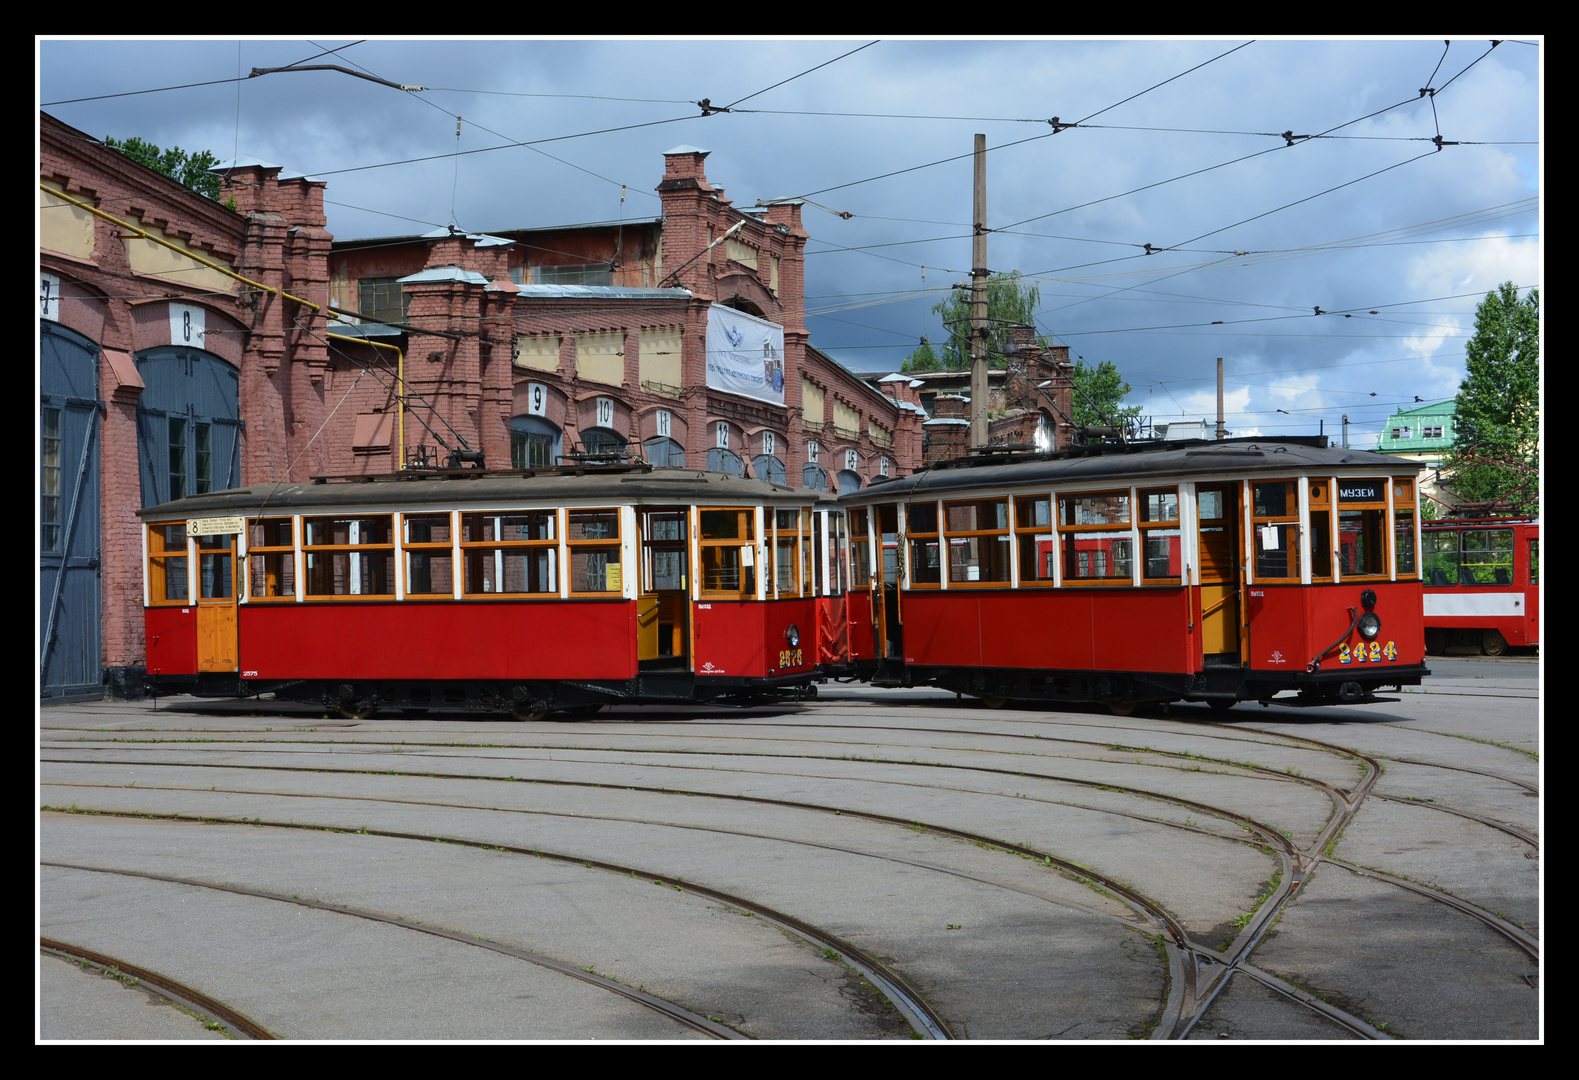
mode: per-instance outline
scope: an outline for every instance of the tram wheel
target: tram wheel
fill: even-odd
[[[1483,632],[1481,645],[1483,651],[1487,656],[1498,657],[1506,654],[1508,647],[1506,640],[1497,629],[1488,629]]]
[[[993,710],[998,710],[1004,708],[1007,703],[1008,699],[1003,697],[982,697],[978,699],[982,707]]]
[[[1236,699],[1218,698],[1208,699],[1208,703],[1214,711],[1225,712],[1234,707],[1237,703]]]
[[[377,711],[377,707],[369,704],[347,704],[336,706],[336,711],[343,717],[347,719],[362,720],[372,717]]]
[[[1112,714],[1116,716],[1125,717],[1132,715],[1136,709],[1139,703],[1132,701],[1110,701],[1106,703],[1107,707]]]
[[[1447,645],[1447,633],[1441,629],[1434,628],[1425,630],[1425,652],[1430,655],[1444,655]]]
[[[536,709],[526,706],[518,706],[512,710],[511,715],[515,720],[525,722],[534,722],[541,721],[549,715],[549,710],[543,709]]]

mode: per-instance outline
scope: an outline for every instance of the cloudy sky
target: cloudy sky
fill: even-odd
[[[709,150],[708,177],[742,208],[778,196],[806,198],[808,326],[814,343],[856,370],[896,370],[924,334],[936,343],[946,333],[931,307],[969,272],[973,134],[987,135],[989,268],[1020,272],[1040,290],[1037,326],[1090,363],[1112,361],[1134,389],[1128,400],[1159,421],[1215,417],[1215,359],[1225,359],[1228,427],[1241,434],[1338,433],[1346,413],[1353,445],[1368,446],[1397,406],[1454,396],[1477,301],[1503,281],[1541,287],[1542,46],[1539,38],[1368,40],[939,40],[858,38],[807,40],[37,40],[38,104],[83,132],[265,160],[327,180],[329,228],[339,238],[405,235],[452,223],[473,231],[656,217],[663,151],[684,143]],[[413,90],[330,69],[249,76],[253,69],[329,63]],[[731,111],[703,116],[700,100]]]

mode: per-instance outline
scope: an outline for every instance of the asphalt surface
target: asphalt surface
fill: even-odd
[[[1175,707],[1122,718],[1099,709],[984,708],[950,694],[828,684],[813,704],[746,710],[615,709],[579,721],[526,724],[473,714],[346,721],[299,705],[183,699],[53,706],[39,714],[38,933],[174,979],[289,1040],[909,1040],[914,1039],[1541,1040],[1540,665],[1531,658],[1434,658],[1428,684],[1389,703],[1324,709]],[[94,968],[40,953],[35,1038],[40,1041],[240,1038],[224,1024]]]

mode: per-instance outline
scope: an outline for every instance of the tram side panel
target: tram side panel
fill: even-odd
[[[195,675],[198,671],[196,633],[197,617],[195,607],[145,607],[146,672],[151,676]]]
[[[817,610],[812,597],[773,601],[702,601],[694,604],[694,672],[698,677],[765,678],[806,674],[814,671],[817,663]]]
[[[1183,588],[1134,592],[1114,590],[1067,590],[983,592],[907,592],[904,597],[905,662],[917,665],[1088,671],[1117,671],[1186,674],[1194,671],[1198,644],[1190,627],[1190,595]]]
[[[1424,619],[1419,582],[1360,582],[1349,585],[1315,587],[1296,585],[1253,585],[1248,589],[1246,619],[1249,634],[1248,665],[1253,671],[1294,675],[1320,656],[1321,671],[1330,672],[1349,667],[1357,672],[1384,673],[1387,667],[1415,666],[1424,663]],[[1372,609],[1382,622],[1376,640],[1366,642],[1356,630],[1349,632],[1355,613],[1365,614],[1362,593],[1368,589],[1377,595]]]
[[[636,604],[628,600],[582,601],[341,604],[243,604],[240,629],[241,671],[244,679],[434,680],[629,679],[636,674]]]

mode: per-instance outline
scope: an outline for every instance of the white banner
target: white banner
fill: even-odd
[[[784,358],[784,334],[782,326],[718,304],[709,307],[709,320],[706,341],[706,385],[711,388],[783,406],[785,377]]]

